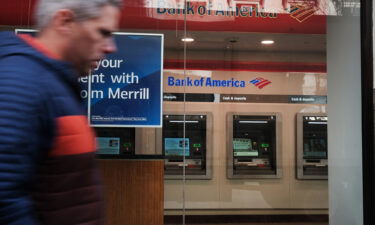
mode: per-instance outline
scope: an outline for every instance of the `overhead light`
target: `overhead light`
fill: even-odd
[[[187,38],[182,38],[181,41],[186,42],[192,42],[195,40],[193,38],[185,37]]]
[[[269,45],[274,44],[274,41],[272,40],[263,40],[262,39],[261,44],[265,45]]]

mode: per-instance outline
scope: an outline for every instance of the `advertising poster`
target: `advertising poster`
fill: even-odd
[[[88,99],[88,115],[92,126],[115,127],[161,127],[162,107],[162,103],[163,41],[163,34],[157,34],[117,33],[116,32],[114,37],[117,47],[117,52],[107,55],[107,57],[99,62],[98,66],[92,71],[90,76],[79,80],[82,85],[87,87],[82,90],[81,97]]]
[[[106,56],[106,58],[100,61],[98,66],[92,71],[90,76],[77,78],[82,88],[80,95],[85,101],[86,107],[91,126],[104,127],[161,127],[162,123],[163,60],[163,44],[164,38],[163,34],[120,33],[116,32],[114,37],[117,48],[116,52]],[[15,32],[19,34],[29,34],[34,36],[37,31],[29,29],[16,29]]]

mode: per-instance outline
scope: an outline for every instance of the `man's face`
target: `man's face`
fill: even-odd
[[[87,75],[90,70],[97,67],[98,62],[105,57],[106,54],[116,51],[116,47],[111,33],[118,29],[118,23],[120,15],[119,9],[115,7],[107,5],[102,7],[100,13],[99,17],[79,22],[74,23],[73,28],[73,32],[70,44],[70,52],[67,53],[69,60],[77,70],[80,76]]]

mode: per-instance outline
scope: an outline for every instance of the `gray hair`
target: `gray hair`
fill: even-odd
[[[72,10],[75,15],[75,17],[78,21],[82,21],[93,18],[98,17],[102,6],[109,5],[119,8],[123,7],[122,6],[122,0],[39,0],[37,5],[35,14],[36,28],[41,29],[45,27],[50,23],[53,16],[55,12],[61,9],[67,9]]]

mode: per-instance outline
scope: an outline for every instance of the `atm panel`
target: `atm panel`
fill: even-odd
[[[98,151],[97,153],[99,157],[102,156],[108,157],[113,156],[127,156],[135,154],[135,128],[108,127],[95,127],[97,138],[96,137],[98,147]]]
[[[281,115],[278,113],[228,113],[227,120],[227,176],[229,179],[264,178],[280,178],[282,173],[281,168],[281,137]]]
[[[163,128],[157,131],[157,146],[164,156],[165,178],[168,179],[181,179],[184,172],[187,179],[212,179],[212,133],[212,117],[210,113],[201,113],[187,114],[169,113],[163,115]]]
[[[325,114],[312,113],[308,114],[304,113],[298,113],[297,116],[297,176],[298,179],[328,179],[328,159],[327,126],[327,115]]]

